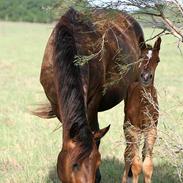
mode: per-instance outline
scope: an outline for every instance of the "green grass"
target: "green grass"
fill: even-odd
[[[45,46],[50,33],[52,32],[53,25],[21,23],[0,22],[0,183],[54,183],[58,182],[55,168],[57,157],[61,147],[61,129],[53,132],[58,124],[58,119],[48,120],[40,119],[29,114],[28,110],[31,105],[46,101],[42,88],[39,82],[39,76],[42,58]],[[182,117],[183,113],[183,106],[181,102],[183,102],[183,60],[178,49],[176,47],[176,39],[168,37],[163,37],[161,53],[161,61],[158,67],[156,77],[156,84],[158,91],[161,114],[159,124],[159,136],[164,137],[161,132],[165,130],[172,135],[183,133],[183,121]],[[99,119],[101,128],[111,123],[111,128],[109,132],[102,141],[100,149],[102,156],[101,173],[102,171],[102,183],[119,183],[123,170],[123,162],[124,142],[122,126],[123,124],[123,102],[113,109],[99,114]],[[154,156],[155,162],[155,171],[153,177],[153,183],[177,183],[178,181],[174,167],[172,167],[169,156],[161,158],[164,152],[161,148],[164,144],[160,141],[156,144]],[[146,34],[150,35],[152,31],[151,29],[145,29]]]

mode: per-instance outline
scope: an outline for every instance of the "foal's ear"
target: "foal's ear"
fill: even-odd
[[[99,140],[107,133],[110,128],[110,125],[108,126],[107,127],[97,131],[93,133],[94,137],[95,140]]]
[[[161,37],[158,37],[158,38],[155,43],[153,49],[159,51],[160,49],[161,41]]]

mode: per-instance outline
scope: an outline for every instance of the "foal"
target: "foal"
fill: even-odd
[[[156,140],[157,133],[158,113],[158,104],[156,90],[154,86],[154,79],[155,71],[159,61],[159,53],[161,41],[161,38],[158,38],[154,45],[154,47],[150,49],[145,49],[143,55],[143,61],[139,65],[139,77],[138,81],[130,84],[128,90],[127,96],[125,100],[125,111],[124,132],[126,140],[126,147],[124,155],[125,163],[125,167],[124,174],[122,179],[122,183],[128,182],[128,178],[132,177],[133,183],[138,183],[139,174],[143,171],[144,177],[144,183],[151,183],[151,178],[153,171],[153,167],[152,156],[153,146]],[[141,135],[144,135],[144,144],[142,152],[142,162],[139,156],[139,146]]]

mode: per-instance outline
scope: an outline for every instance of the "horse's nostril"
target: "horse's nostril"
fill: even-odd
[[[152,74],[150,74],[150,79],[152,79]]]

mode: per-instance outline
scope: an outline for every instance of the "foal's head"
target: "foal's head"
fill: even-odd
[[[87,125],[79,127],[78,128],[77,124],[73,124],[69,132],[64,139],[62,151],[60,153],[58,157],[57,166],[58,175],[62,183],[95,183],[96,170],[99,168],[101,157],[96,144],[107,132],[108,131],[110,126],[93,133],[91,131]]]
[[[159,37],[156,41],[153,47],[149,46],[149,45],[144,49],[142,57],[142,60],[139,65],[139,72],[140,70],[139,77],[139,81],[142,85],[146,87],[152,85],[154,80],[155,71],[159,61],[160,61],[159,54],[160,47],[161,43],[161,38]]]

